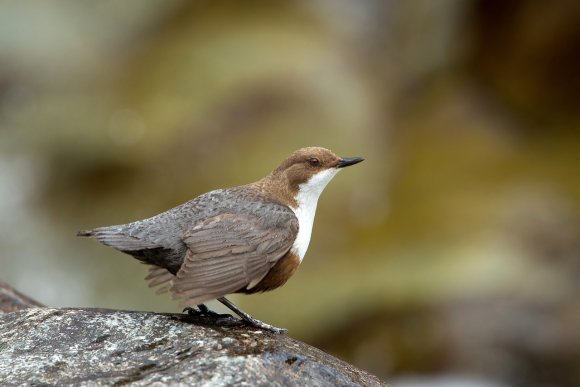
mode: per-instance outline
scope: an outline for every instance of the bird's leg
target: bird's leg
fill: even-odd
[[[259,320],[255,319],[245,312],[243,311],[230,301],[224,297],[217,298],[217,300],[223,304],[239,316],[243,321],[252,326],[279,334],[287,333],[287,329],[274,327]]]

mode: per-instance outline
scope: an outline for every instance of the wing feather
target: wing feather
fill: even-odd
[[[149,282],[148,287],[154,287],[164,285],[157,289],[156,293],[159,294],[166,293],[169,289],[171,280],[176,277],[164,268],[159,267],[155,266],[150,266],[149,270],[149,274],[144,279]]]
[[[182,305],[195,305],[249,287],[253,287],[263,279],[278,260],[290,250],[298,231],[298,220],[290,208],[277,204],[271,204],[266,217],[255,213],[237,214],[226,213],[209,218],[186,233],[184,241],[188,249],[181,268],[171,282],[170,290],[174,298],[180,299]]]

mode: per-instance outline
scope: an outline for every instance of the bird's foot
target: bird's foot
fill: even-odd
[[[229,314],[222,314],[215,312],[211,310],[204,304],[199,304],[197,306],[201,313],[203,315],[216,318],[232,318],[233,316]]]
[[[226,306],[238,315],[246,325],[252,326],[261,329],[272,332],[278,334],[282,334],[287,333],[287,329],[282,328],[278,328],[263,322],[252,317],[247,313],[243,311],[225,297],[221,297],[216,299]]]
[[[246,325],[278,334],[285,334],[288,329],[279,328],[263,322],[252,317],[248,314],[240,309],[224,297],[218,298],[218,300],[228,307],[240,317],[241,321]],[[230,314],[220,314],[213,311],[203,304],[198,304],[197,308],[189,307],[184,308],[183,312],[188,314],[188,316],[203,317],[208,317],[213,318],[217,321],[226,321],[230,322],[234,320],[239,322],[240,320],[236,319]]]
[[[279,328],[263,322],[254,318],[248,316],[249,318],[241,316],[242,317],[242,321],[247,325],[278,334],[283,334],[287,333],[288,330],[284,328]]]
[[[227,318],[234,318],[229,314],[220,314],[213,311],[209,309],[206,305],[202,304],[197,305],[197,309],[191,307],[187,307],[183,309],[183,313],[187,313],[190,316],[195,316],[210,317],[218,319]]]
[[[187,313],[187,315],[192,316],[198,316],[202,315],[202,311],[191,307],[185,307],[182,312],[183,313]]]

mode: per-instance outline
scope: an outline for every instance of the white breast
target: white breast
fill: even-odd
[[[307,182],[300,185],[298,193],[296,197],[297,207],[292,209],[295,213],[299,222],[299,229],[297,237],[292,247],[291,251],[299,257],[301,262],[304,257],[309,245],[318,198],[327,184],[341,169],[335,168],[331,168],[312,176]]]

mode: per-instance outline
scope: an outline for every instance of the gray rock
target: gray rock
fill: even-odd
[[[32,307],[0,314],[0,385],[145,385],[201,385],[220,386],[224,385],[325,386],[350,385],[378,386],[384,384],[374,376],[369,374],[306,344],[283,335],[277,335],[244,326],[239,321],[232,318],[217,319],[208,317],[96,309],[57,309],[41,307]]]
[[[0,281],[0,313],[6,313],[28,308],[33,307],[38,307],[43,305],[32,299],[22,294],[4,282]]]

